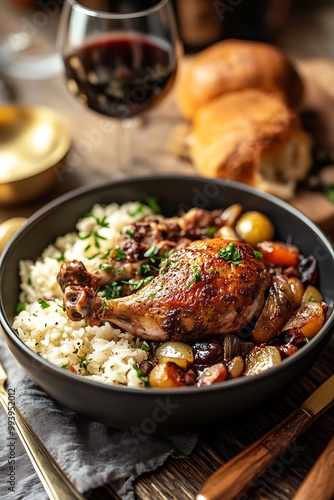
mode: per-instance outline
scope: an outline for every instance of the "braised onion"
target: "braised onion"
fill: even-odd
[[[281,274],[273,278],[268,297],[265,303],[264,307],[252,333],[252,339],[256,344],[267,343],[277,334],[292,314],[294,307],[294,297],[287,278]]]

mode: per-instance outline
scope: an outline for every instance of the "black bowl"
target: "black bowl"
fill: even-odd
[[[331,339],[334,320],[333,304],[334,262],[333,249],[324,234],[305,216],[285,202],[241,184],[186,176],[157,176],[115,182],[90,189],[81,189],[66,195],[50,203],[32,216],[7,247],[0,261],[0,320],[3,327],[5,339],[14,356],[31,378],[53,398],[81,415],[114,427],[125,429],[138,428],[148,433],[171,429],[176,430],[194,428],[228,419],[236,415],[246,414],[250,408],[263,403],[276,393],[292,384],[310,368]],[[156,197],[165,215],[173,215],[179,210],[196,206],[207,209],[221,208],[237,202],[241,202],[245,210],[258,210],[268,215],[276,226],[276,239],[295,243],[305,255],[313,254],[319,262],[319,287],[329,307],[329,317],[322,329],[311,342],[281,364],[262,374],[223,382],[207,387],[191,387],[161,390],[157,389],[137,389],[109,386],[83,378],[53,365],[33,352],[22,342],[11,328],[19,293],[18,267],[21,259],[36,259],[47,245],[53,242],[59,235],[73,231],[76,221],[96,203],[104,204],[145,199],[148,195]]]

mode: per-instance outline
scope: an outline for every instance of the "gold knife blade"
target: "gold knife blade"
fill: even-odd
[[[324,383],[307,398],[301,406],[302,409],[310,414],[314,418],[318,417],[332,404],[334,404],[334,374],[324,382]]]
[[[306,399],[302,405],[290,414],[272,430],[253,444],[249,446],[220,468],[208,478],[197,495],[195,500],[232,500],[248,489],[265,470],[300,434],[310,426],[312,422],[328,409],[334,402],[334,374],[329,378]]]

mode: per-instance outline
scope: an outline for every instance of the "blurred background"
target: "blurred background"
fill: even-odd
[[[178,17],[179,31],[187,52],[195,52],[212,43],[221,39],[232,37],[266,41],[276,43],[286,50],[294,57],[334,57],[334,0],[172,0]],[[5,14],[8,9],[19,19],[26,16],[26,24],[21,28],[32,29],[31,24],[38,28],[47,32],[48,36],[53,37],[58,16],[63,0],[1,0],[1,14]],[[120,3],[116,0],[82,0],[93,8],[102,9],[116,3]],[[1,18],[0,31],[3,36],[15,27],[7,23],[7,15]],[[47,26],[43,26],[43,19],[47,14],[48,18]],[[140,0],[132,0],[132,3],[140,5]]]
[[[172,0],[177,17],[180,36],[186,53],[195,53],[209,45],[225,38],[238,38],[264,41],[276,44],[289,56],[297,60],[318,58],[330,60],[334,60],[334,0]],[[62,71],[61,63],[57,58],[55,44],[58,22],[63,0],[1,0],[0,38],[0,75],[33,79],[52,77]],[[103,9],[120,2],[116,0],[82,0],[85,4],[93,8]],[[4,83],[2,79],[0,98],[4,99]],[[140,0],[127,0],[129,2],[140,5]]]
[[[195,53],[209,45],[222,39],[232,37],[270,42],[276,44],[289,56],[294,59],[319,59],[334,60],[334,0],[172,0],[177,17],[179,32],[186,54]],[[7,99],[9,90],[5,85],[6,77],[33,79],[53,77],[62,71],[62,65],[56,53],[56,36],[63,0],[1,0],[0,39],[0,99]],[[93,8],[102,9],[120,3],[116,0],[83,0],[83,3]],[[125,3],[140,4],[140,0],[127,0]],[[11,85],[15,91],[15,81]]]
[[[318,86],[316,90],[311,86],[309,90],[309,104],[322,109],[317,119],[313,112],[310,116],[310,122],[319,138],[319,142],[334,152],[334,0],[172,0],[176,14],[180,37],[186,54],[190,56],[213,43],[229,37],[270,42],[280,47],[284,53],[294,60],[311,82],[316,81]],[[110,136],[103,137],[100,143],[97,139],[101,119],[85,109],[72,97],[66,88],[62,62],[56,47],[56,37],[63,0],[1,0],[0,33],[0,105],[9,102],[48,106],[58,112],[67,123],[71,132],[72,146],[54,196],[74,187],[90,182],[89,171],[94,166],[94,182],[102,181],[113,172],[110,163]],[[166,153],[166,138],[169,132],[162,120],[157,119],[161,113],[171,129],[179,120],[173,101],[168,99],[157,110],[153,110],[142,122],[142,136],[134,137],[134,149],[138,154],[136,170],[140,174],[144,136],[146,171],[175,171],[175,157]],[[117,0],[81,0],[91,8],[102,9],[121,3]],[[146,141],[145,128],[151,122],[155,125],[149,129],[150,140]],[[192,173],[191,166],[184,162],[182,166],[184,172]],[[139,8],[142,4],[140,0],[126,0]],[[326,92],[319,97],[319,84]],[[30,206],[29,213],[36,207]],[[87,153],[82,153],[84,145]]]

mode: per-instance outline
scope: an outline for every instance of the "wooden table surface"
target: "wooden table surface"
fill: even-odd
[[[246,415],[215,428],[209,427],[200,431],[197,446],[189,458],[170,459],[159,469],[138,479],[136,483],[136,491],[139,500],[159,499],[192,500],[203,483],[216,469],[279,422],[296,407],[320,384],[333,372],[334,343],[332,343],[311,370],[284,393],[277,396],[262,407],[255,407]],[[42,198],[24,206],[0,207],[0,221],[13,216],[28,216],[47,201],[78,186],[97,184],[114,178],[118,175],[115,159],[115,134],[112,129],[107,133],[101,131],[106,118],[97,115],[81,107],[68,92],[62,74],[47,80],[37,80],[5,78],[9,91],[9,100],[20,103],[45,105],[56,110],[65,119],[72,133],[72,148],[64,164],[64,170],[58,178],[54,189]],[[265,473],[257,487],[251,488],[245,498],[256,499],[290,499],[317,458],[327,445],[334,432],[334,413],[333,409],[322,416],[297,440],[284,457],[280,459]],[[193,166],[185,161],[177,160],[170,152],[168,139],[171,131],[180,119],[173,97],[169,96],[161,106],[134,124],[131,138],[133,159],[128,175],[171,173],[195,174]],[[32,13],[18,10],[9,5],[9,0],[1,0],[1,35],[22,29],[22,24]],[[54,33],[56,20],[50,18],[47,25],[34,34],[35,42],[49,45],[52,41],[50,33]],[[109,488],[100,488],[86,496],[93,499],[118,498]],[[325,223],[325,231],[329,229],[334,220],[330,214]],[[331,206],[326,205],[326,209],[331,210]],[[328,139],[334,141],[334,135]]]

